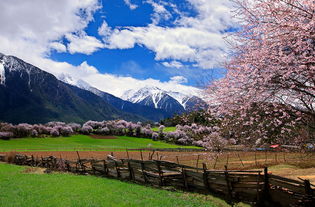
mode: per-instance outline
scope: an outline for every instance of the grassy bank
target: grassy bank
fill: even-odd
[[[171,132],[176,131],[176,127],[165,127],[163,131],[164,132]],[[155,127],[151,129],[154,131],[157,132],[159,131],[159,128],[157,127]]]
[[[0,152],[15,151],[77,151],[91,151],[114,150],[134,149],[145,148],[196,148],[198,147],[183,146],[171,144],[160,141],[152,141],[151,139],[137,138],[133,137],[121,136],[117,137],[117,139],[94,139],[89,136],[81,135],[74,135],[70,137],[44,138],[26,138],[6,140],[0,140]]]
[[[142,186],[110,179],[87,176],[81,176],[69,174],[41,174],[39,170],[35,168],[28,168],[0,163],[0,206],[13,207],[17,206],[22,207],[35,206],[73,206],[77,207],[100,206],[145,206],[154,207],[162,206],[166,207],[177,206],[189,207],[196,206],[205,206],[209,207],[220,206],[224,207],[229,205],[217,198],[190,193],[174,192]]]

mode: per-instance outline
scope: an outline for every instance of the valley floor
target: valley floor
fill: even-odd
[[[218,207],[226,207],[230,206],[223,201],[212,196],[208,196],[190,193],[178,192],[173,192],[120,181],[111,179],[89,176],[84,176],[58,173],[44,174],[42,169],[11,165],[0,163],[0,206],[11,207],[19,206],[20,207],[26,207],[30,206],[34,207],[41,206],[60,207],[64,206],[83,207],[102,206],[106,207],[117,206],[140,206],[157,207],[161,206],[168,207],[178,206],[189,207],[197,206]],[[242,204],[236,206],[246,206]]]

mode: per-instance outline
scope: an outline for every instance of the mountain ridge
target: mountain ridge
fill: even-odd
[[[27,122],[28,123],[43,123],[53,121],[77,122],[81,123],[88,120],[99,120],[97,121],[116,119],[124,119],[132,121],[147,121],[144,117],[121,111],[104,102],[100,97],[90,92],[68,84],[58,80],[55,76],[36,67],[14,56],[6,56],[2,54],[0,56],[1,65],[3,66],[0,88],[0,120],[15,123]]]

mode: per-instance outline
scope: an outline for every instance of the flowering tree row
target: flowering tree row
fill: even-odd
[[[314,138],[315,126],[315,4],[313,0],[234,0],[237,6],[236,15],[240,21],[239,31],[229,38],[233,51],[225,66],[227,73],[226,77],[213,83],[209,89],[209,95],[216,98],[217,107],[212,108],[213,113],[224,118],[224,127],[233,131],[236,138],[246,143],[299,143]]]
[[[0,138],[4,139],[30,137],[45,137],[50,136],[54,137],[63,136],[68,136],[77,133],[88,135],[93,134],[106,135],[129,136],[149,138],[155,141],[158,140],[162,140],[183,145],[194,145],[217,150],[223,147],[229,142],[235,144],[235,140],[228,140],[222,137],[220,132],[220,128],[205,126],[195,124],[180,126],[182,125],[176,125],[176,131],[172,132],[164,132],[165,127],[161,125],[158,132],[154,132],[149,125],[144,125],[140,122],[136,123],[128,122],[124,120],[117,120],[113,121],[104,121],[100,122],[96,121],[88,121],[82,125],[74,123],[67,124],[63,122],[50,122],[46,124],[38,124],[32,125],[23,123],[23,124],[14,125],[7,123],[0,123]]]

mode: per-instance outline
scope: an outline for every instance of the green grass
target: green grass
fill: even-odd
[[[82,176],[70,174],[52,173],[54,174],[42,174],[28,173],[24,172],[26,168],[24,167],[0,163],[0,206],[7,207],[39,207],[43,206],[52,207],[72,207],[99,207],[103,206],[106,207],[117,206],[122,207],[126,206],[130,207],[135,206],[158,207],[162,206],[167,207],[180,206],[186,207],[203,206],[212,207],[216,206],[225,207],[230,206],[223,201],[215,197],[189,193],[167,191],[120,181],[111,179],[89,176]]]
[[[163,131],[164,132],[171,132],[176,131],[176,127],[165,127]],[[159,128],[157,127],[155,127],[151,129],[154,131],[157,132],[159,131]]]
[[[112,150],[110,151],[119,150],[130,149],[149,148],[147,147],[156,148],[198,148],[191,146],[183,146],[171,144],[160,141],[153,141],[150,139],[139,138],[123,136],[119,136],[118,139],[94,139],[89,136],[81,135],[74,135],[70,137],[46,138],[26,138],[6,140],[0,140],[0,152],[15,151],[80,151],[95,151]]]

